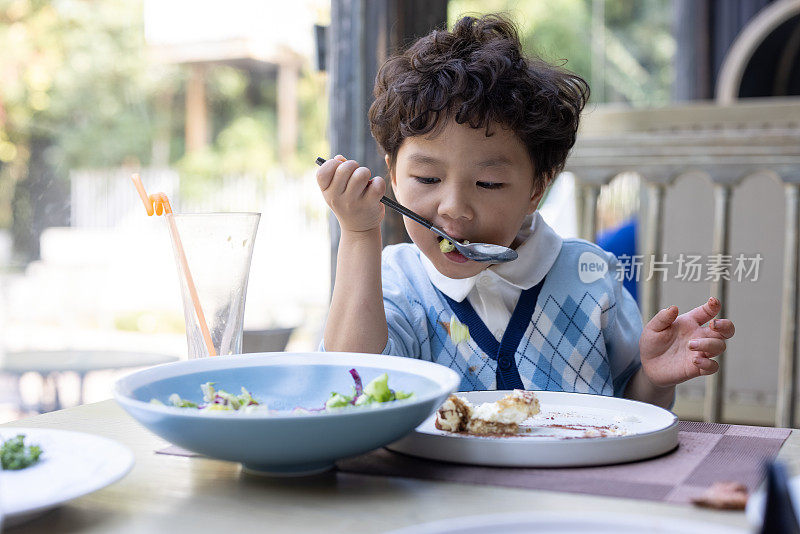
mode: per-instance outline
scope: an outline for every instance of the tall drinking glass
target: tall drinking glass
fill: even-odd
[[[198,315],[188,278],[184,270],[180,252],[173,237],[172,242],[181,286],[188,346],[189,359],[209,356],[207,334],[217,355],[241,354],[246,292],[255,237],[260,217],[260,213],[204,213],[200,214],[173,214],[187,264],[208,333],[204,333],[202,320]]]

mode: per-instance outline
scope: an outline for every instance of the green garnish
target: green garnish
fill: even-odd
[[[20,434],[15,437],[9,439],[2,443],[0,447],[0,464],[3,470],[18,470],[26,468],[38,462],[42,451],[38,445],[24,446],[24,434]]]

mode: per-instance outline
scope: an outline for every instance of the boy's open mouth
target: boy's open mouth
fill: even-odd
[[[453,247],[451,243],[449,246],[443,244],[444,238],[439,236],[437,238],[440,249],[445,257],[452,261],[456,263],[464,263],[470,261],[459,252],[453,248],[452,250],[447,250]]]

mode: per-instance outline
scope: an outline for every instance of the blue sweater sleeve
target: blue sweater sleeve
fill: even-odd
[[[383,300],[388,329],[388,339],[384,354],[407,357],[419,358],[421,353],[420,333],[427,331],[426,320],[421,303],[416,306],[412,306],[413,294],[409,294],[408,289],[403,282],[403,273],[398,271],[395,266],[385,261],[382,272]]]
[[[629,381],[641,366],[639,350],[639,341],[642,331],[642,323],[641,314],[635,301],[616,275],[618,267],[616,258],[613,254],[609,254],[609,268],[608,272],[609,282],[613,287],[613,294],[615,305],[615,313],[611,316],[606,328],[605,336],[607,351],[613,379],[614,396],[622,397]]]

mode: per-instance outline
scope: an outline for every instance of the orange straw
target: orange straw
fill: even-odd
[[[140,196],[147,212],[148,216],[164,214],[173,242],[178,253],[179,259],[187,284],[205,343],[210,356],[217,356],[212,340],[200,303],[198,293],[189,269],[187,260],[173,215],[172,209],[167,196],[163,193],[158,193],[148,196],[138,174],[133,174],[131,178],[136,189]]]

